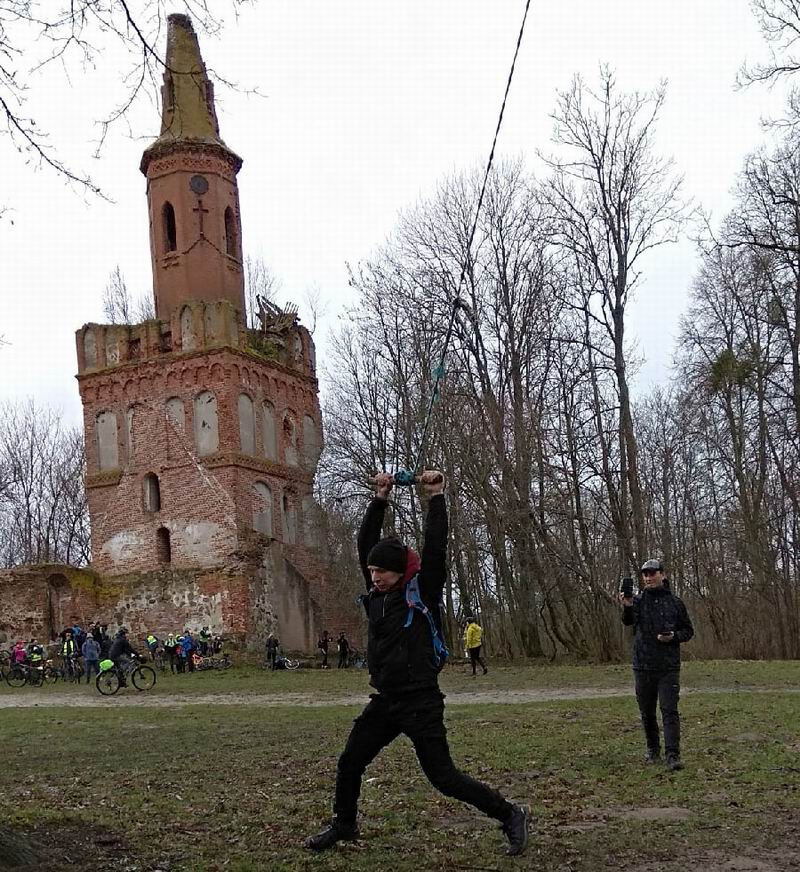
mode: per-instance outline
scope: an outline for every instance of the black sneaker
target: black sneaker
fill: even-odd
[[[645,755],[644,761],[646,765],[651,765],[660,763],[661,761],[660,749],[656,748],[648,748]]]
[[[345,825],[334,820],[326,829],[315,835],[308,838],[305,843],[305,847],[314,851],[322,851],[330,848],[340,841],[353,841],[357,839],[359,835],[358,829],[356,825]]]
[[[676,753],[668,753],[666,757],[666,763],[669,769],[673,771],[681,771],[684,767],[679,755]]]
[[[483,670],[483,675],[486,675],[488,672],[488,668],[484,667]]]
[[[502,826],[502,830],[508,839],[509,845],[506,854],[515,856],[522,854],[528,845],[529,833],[530,809],[524,805],[514,805],[508,819]]]

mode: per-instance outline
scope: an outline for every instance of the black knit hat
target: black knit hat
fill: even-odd
[[[381,540],[371,549],[367,557],[367,565],[391,571],[402,573],[406,571],[408,550],[398,537],[389,537]]]

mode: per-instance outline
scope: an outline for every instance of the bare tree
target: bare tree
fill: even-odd
[[[0,130],[24,162],[49,168],[70,183],[96,194],[102,193],[88,174],[63,161],[51,139],[47,119],[33,118],[26,108],[27,95],[37,87],[37,74],[51,65],[58,65],[69,75],[79,74],[92,67],[101,55],[113,48],[121,49],[126,59],[119,72],[121,96],[116,104],[103,110],[99,120],[101,133],[95,154],[99,154],[110,128],[124,122],[131,107],[144,92],[157,96],[165,63],[159,44],[167,20],[164,0],[0,0]],[[200,31],[211,34],[219,32],[222,23],[218,4],[203,0],[183,0],[182,7]],[[234,10],[248,0],[227,0]]]
[[[675,172],[671,160],[657,156],[652,138],[665,95],[664,85],[649,93],[619,94],[612,70],[602,67],[599,92],[593,92],[579,76],[558,97],[553,138],[561,152],[547,159],[553,173],[541,192],[552,214],[554,243],[570,255],[574,265],[576,284],[575,305],[584,313],[587,349],[604,358],[613,374],[619,409],[619,482],[611,495],[619,544],[621,569],[633,568],[647,550],[644,503],[638,470],[638,456],[630,393],[625,329],[627,304],[642,275],[642,260],[649,250],[676,240],[689,208],[680,195],[682,180]]]
[[[90,555],[89,526],[84,487],[84,453],[83,434],[77,430],[63,430],[57,414],[29,402],[21,405],[3,406],[0,428],[0,470],[5,470],[6,486],[0,498],[0,562],[6,566],[52,562],[61,562],[82,565],[88,562]]]
[[[110,275],[103,293],[103,311],[110,324],[129,324],[138,323],[155,318],[155,308],[152,296],[147,294],[142,294],[134,301],[131,297],[125,278],[121,272],[120,267],[116,266]]]
[[[244,277],[246,313],[247,326],[251,329],[257,329],[261,326],[258,317],[260,309],[257,297],[261,296],[270,301],[274,301],[275,296],[281,287],[281,283],[272,270],[262,258],[249,256],[245,257],[245,273]]]

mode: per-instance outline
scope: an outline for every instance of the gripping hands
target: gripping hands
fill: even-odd
[[[427,496],[431,497],[444,492],[445,478],[439,470],[426,470],[419,476],[410,476],[406,473],[396,476],[390,473],[380,473],[373,478],[372,482],[375,487],[377,497],[386,500],[389,496],[393,486],[406,484],[417,483],[421,484]]]

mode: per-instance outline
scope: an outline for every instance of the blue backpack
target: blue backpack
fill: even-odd
[[[449,653],[441,633],[430,611],[423,601],[420,594],[418,575],[415,575],[405,586],[405,596],[408,607],[408,614],[404,627],[409,628],[412,622],[414,611],[420,611],[427,619],[431,630],[434,653],[435,665],[440,671],[445,664]]]

